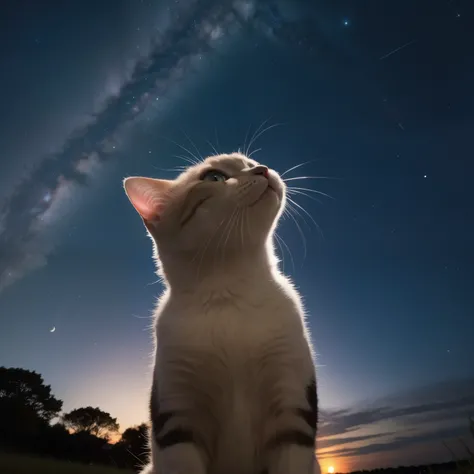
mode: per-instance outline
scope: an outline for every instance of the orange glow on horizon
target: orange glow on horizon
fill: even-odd
[[[333,458],[323,458],[324,459],[319,459],[319,463],[321,472],[321,474],[334,474],[339,473],[350,472],[345,464],[342,460],[337,460]]]

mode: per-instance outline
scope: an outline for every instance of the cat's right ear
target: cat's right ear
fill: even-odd
[[[122,182],[126,193],[131,203],[143,219],[150,222],[155,221],[159,221],[167,199],[167,194],[174,181],[157,179],[142,177],[129,177]]]

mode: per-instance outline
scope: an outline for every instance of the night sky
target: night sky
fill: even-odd
[[[284,177],[330,177],[290,181],[291,185],[320,191],[333,197],[311,193],[297,195],[297,201],[318,223],[321,233],[302,210],[296,218],[305,240],[292,220],[284,219],[278,231],[288,248],[283,247],[283,264],[304,296],[318,358],[321,420],[319,448],[324,471],[331,464],[339,471],[451,459],[441,441],[463,454],[454,437],[468,435],[467,413],[474,413],[474,202],[471,183],[474,173],[474,4],[473,0],[345,1],[168,0],[164,1],[17,0],[3,3],[0,22],[0,364],[39,371],[64,404],[64,411],[88,405],[98,406],[117,417],[122,429],[146,420],[152,346],[149,328],[154,302],[162,289],[154,272],[149,238],[122,190],[122,178],[133,175],[173,178],[187,151],[212,154],[211,142],[221,153],[237,150],[261,124],[275,125],[256,140],[253,157],[280,172],[307,161]]]

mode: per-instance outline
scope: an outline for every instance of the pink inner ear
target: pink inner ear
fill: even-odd
[[[164,206],[167,192],[172,185],[172,181],[155,179],[142,177],[133,177],[124,179],[124,185],[125,191],[130,201],[142,218],[149,221],[155,221],[160,219]]]

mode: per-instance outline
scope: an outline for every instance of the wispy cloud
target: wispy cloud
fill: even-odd
[[[322,413],[322,420],[320,432],[319,451],[320,460],[339,460],[339,464],[350,465],[352,469],[368,468],[377,466],[410,463],[450,460],[451,453],[443,447],[442,442],[468,435],[468,415],[474,412],[474,379],[464,379],[430,385],[413,392],[403,394],[354,410],[349,409]],[[419,450],[418,456],[404,457],[404,453],[423,445],[427,449]],[[452,450],[462,455],[463,445],[454,443]]]

